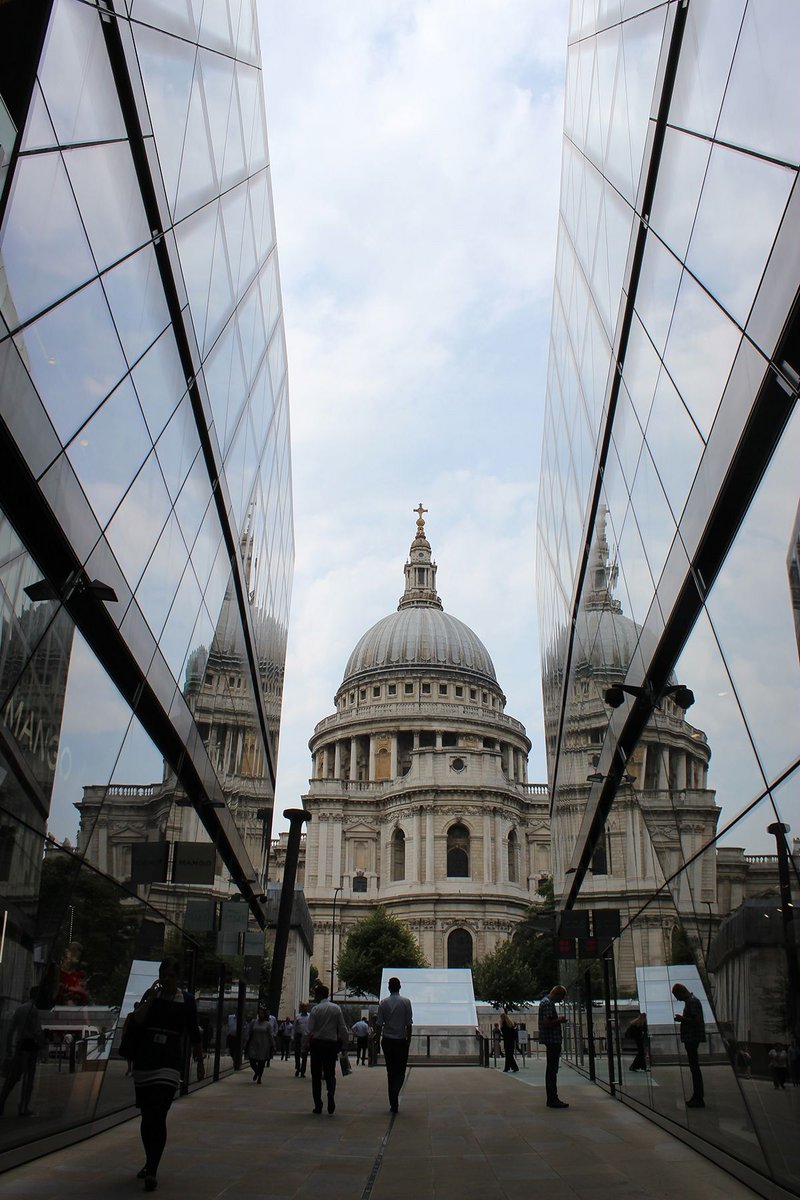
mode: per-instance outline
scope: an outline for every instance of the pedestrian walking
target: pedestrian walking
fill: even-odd
[[[388,980],[389,996],[380,1001],[376,1019],[376,1025],[382,1037],[381,1043],[387,1072],[388,1092],[390,1111],[396,1114],[399,1110],[399,1094],[404,1081],[413,1024],[413,1014],[410,1000],[400,996],[401,984],[397,977],[393,977]]]
[[[800,1087],[800,1046],[796,1037],[793,1036],[787,1051],[787,1057],[789,1073],[793,1087]]]
[[[636,1046],[636,1054],[629,1067],[630,1071],[648,1070],[646,1055],[647,1029],[647,1013],[641,1013],[627,1026],[626,1036],[633,1040]]]
[[[309,1015],[309,1030],[313,1108],[315,1114],[322,1113],[322,1080],[324,1076],[327,1092],[327,1111],[331,1116],[335,1111],[336,1065],[340,1049],[345,1048],[348,1042],[348,1030],[340,1007],[329,1000],[329,989],[324,985],[318,985],[315,991],[316,1004]]]
[[[775,1090],[785,1090],[785,1086],[788,1073],[788,1059],[786,1046],[782,1044],[775,1044],[770,1050],[768,1056],[769,1064]]]
[[[309,1011],[307,1003],[301,1002],[294,1021],[294,1041],[295,1077],[305,1077],[308,1054],[309,1028]]]
[[[504,1073],[516,1073],[519,1069],[515,1059],[515,1053],[517,1034],[516,1026],[509,1016],[505,1008],[500,1019],[500,1030],[505,1058]]]
[[[546,1054],[546,1070],[545,1075],[546,1103],[549,1108],[567,1109],[570,1105],[558,1097],[557,1080],[562,1044],[562,1026],[567,1020],[566,1016],[558,1013],[556,1006],[566,995],[566,989],[560,985],[555,985],[546,997],[540,1001],[538,1011],[538,1032],[539,1042],[545,1046]]]
[[[266,1005],[259,1005],[257,1016],[249,1022],[246,1028],[243,1052],[248,1059],[253,1073],[253,1083],[261,1084],[264,1069],[275,1048],[274,1037]]]
[[[368,1048],[370,1029],[366,1020],[361,1018],[352,1025],[351,1031],[356,1038],[356,1064],[366,1065],[366,1057]]]
[[[39,988],[31,987],[29,994],[29,999],[17,1007],[12,1017],[6,1040],[5,1082],[0,1093],[0,1114],[2,1114],[6,1100],[16,1085],[21,1082],[18,1115],[24,1117],[33,1115],[31,1104],[36,1070],[40,1055],[46,1043],[36,1002]]]
[[[704,1108],[704,1085],[702,1073],[699,1063],[699,1046],[706,1038],[703,1010],[701,1002],[684,984],[675,984],[672,989],[673,996],[684,1004],[682,1013],[674,1015],[674,1020],[680,1023],[680,1038],[686,1053],[692,1080],[692,1095],[686,1102],[686,1107],[697,1108]]]
[[[194,997],[179,987],[180,964],[175,957],[167,957],[160,964],[158,980],[146,991],[138,1008],[133,1015],[132,1024],[136,1029],[133,1073],[136,1103],[141,1113],[141,1137],[147,1161],[136,1177],[144,1179],[144,1190],[150,1192],[157,1188],[157,1172],[167,1139],[167,1115],[179,1085],[184,1058],[184,1041],[188,1038],[197,1067],[197,1079],[204,1078],[201,1036]]]

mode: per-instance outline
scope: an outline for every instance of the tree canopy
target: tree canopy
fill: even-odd
[[[357,993],[378,995],[383,967],[425,968],[428,964],[410,928],[404,922],[388,913],[385,908],[379,906],[368,916],[359,921],[349,932],[337,960],[336,967],[339,978],[347,987]]]
[[[517,926],[512,935],[512,944],[532,975],[532,988],[529,998],[536,998],[549,991],[559,978],[558,961],[556,956],[554,932],[547,932],[537,928],[537,920],[555,911],[554,891],[552,877],[546,876],[540,880],[537,890],[540,900],[530,905],[526,919]]]
[[[472,970],[476,998],[493,1005],[496,1009],[503,1008],[510,1010],[524,1006],[535,995],[535,978],[529,966],[513,941],[509,939],[497,946],[495,950],[474,964]]]

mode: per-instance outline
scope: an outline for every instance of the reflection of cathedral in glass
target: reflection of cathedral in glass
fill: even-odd
[[[183,694],[216,775],[226,806],[232,814],[250,861],[257,870],[259,887],[264,889],[272,814],[272,786],[250,689],[250,680],[233,591],[227,588],[209,649],[200,645],[187,658]],[[132,848],[143,841],[167,841],[174,850],[176,843],[210,842],[197,812],[165,762],[163,781],[148,786],[88,785],[78,806],[81,818],[78,849],[85,848],[88,860],[122,881],[130,880]],[[151,883],[151,899],[160,896],[160,904],[173,921],[182,920],[188,899],[208,893],[223,897],[234,893],[233,886],[218,859],[214,887]],[[275,710],[275,685],[279,697],[282,689],[283,646],[277,661],[259,663],[259,679],[274,689],[271,697],[265,688],[264,701]],[[249,585],[253,568],[251,538],[245,533],[242,550]],[[253,618],[257,624],[262,616],[254,609]]]
[[[666,698],[651,719],[626,764],[624,779],[603,837],[593,853],[591,871],[580,895],[579,908],[620,907],[631,913],[644,909],[641,919],[627,931],[616,947],[617,982],[625,992],[635,991],[635,968],[670,963],[680,922],[696,943],[704,945],[717,920],[716,853],[711,845],[720,811],[706,782],[711,751],[704,733],[691,725],[674,699]],[[606,516],[602,513],[587,573],[587,589],[575,627],[565,724],[562,733],[553,822],[553,872],[556,895],[564,892],[572,849],[578,838],[591,789],[604,778],[597,772],[608,716],[605,689],[623,681],[636,655],[647,655],[642,628],[625,615],[614,591],[618,575],[606,538]],[[545,683],[545,697],[559,696],[558,669]],[[546,709],[549,747],[555,742],[553,705]],[[559,665],[565,656],[563,643],[549,661]],[[692,859],[691,870],[681,871],[683,864]]]

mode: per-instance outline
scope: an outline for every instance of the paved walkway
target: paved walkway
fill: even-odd
[[[247,1069],[174,1105],[169,1120],[169,1140],[161,1168],[157,1196],[166,1200],[402,1200],[525,1200],[535,1199],[642,1200],[680,1196],[682,1200],[741,1200],[756,1194],[644,1118],[562,1066],[561,1091],[571,1104],[569,1110],[547,1110],[541,1083],[530,1070],[511,1077],[491,1068],[412,1068],[407,1077],[397,1118],[389,1118],[384,1069],[359,1067],[338,1085],[336,1115],[312,1115],[309,1079],[295,1079],[292,1062],[274,1062],[258,1087]],[[139,1195],[143,1185],[133,1177],[143,1161],[137,1122],[131,1121],[84,1142],[8,1172],[0,1180],[4,1200],[57,1197],[61,1200],[118,1200]]]

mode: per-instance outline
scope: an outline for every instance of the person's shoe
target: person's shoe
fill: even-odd
[[[144,1182],[144,1192],[153,1192],[157,1189],[158,1183],[157,1179],[155,1175],[146,1175]]]
[[[547,1107],[559,1109],[565,1109],[569,1107],[569,1104],[560,1100],[553,1101],[547,1101]]]
[[[698,1099],[693,1097],[686,1101],[686,1107],[695,1108],[705,1108],[705,1104],[703,1099]]]
[[[146,1165],[137,1172],[136,1177],[138,1179],[145,1179],[147,1175],[147,1167]]]
[[[390,1110],[393,1114],[397,1114],[399,1111],[399,1106],[396,1104],[390,1106]]]
[[[327,1110],[329,1114],[334,1114],[336,1106],[335,1103],[335,1099],[331,1096],[329,1096],[327,1102]]]
[[[300,1076],[300,1071],[298,1070],[295,1071],[295,1076],[296,1078]]]
[[[256,1083],[259,1085],[263,1084],[262,1083],[262,1080],[260,1076],[256,1079]]]
[[[322,1112],[322,1107],[321,1105],[319,1106],[315,1106],[311,1112],[315,1115],[320,1115]]]

